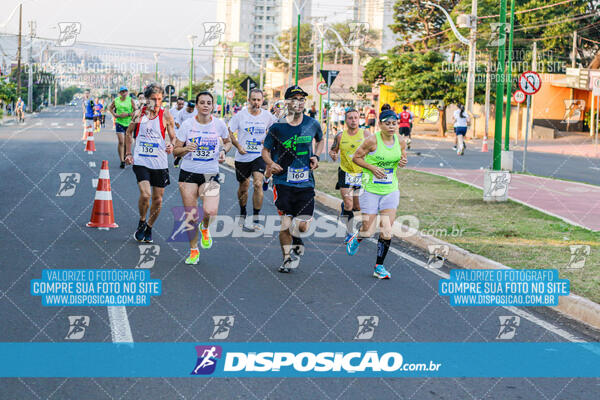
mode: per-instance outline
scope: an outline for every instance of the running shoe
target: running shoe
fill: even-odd
[[[284,259],[283,264],[280,266],[278,271],[284,273],[288,273],[292,271],[290,270],[297,268],[299,264],[299,258],[287,257],[288,258]]]
[[[344,239],[344,244],[348,244],[348,243],[352,238],[353,234],[349,233],[347,233],[345,238]]]
[[[146,225],[145,221],[141,221],[141,219],[138,224],[138,227],[135,233],[134,234],[134,239],[140,242],[144,240],[144,236]]]
[[[213,243],[212,238],[211,238],[209,229],[205,229],[201,229],[201,244],[202,248],[207,249],[211,248]]]
[[[263,191],[267,191],[269,187],[270,178],[263,178],[263,186],[262,184]]]
[[[198,263],[199,261],[199,250],[197,249],[190,251],[190,256],[185,260],[185,264],[192,265],[194,265]]]
[[[122,161],[120,163],[120,168],[123,169],[125,168],[125,163],[126,162]]]
[[[352,236],[347,243],[346,248],[347,254],[351,256],[355,255],[358,250],[360,243],[358,240],[358,232],[352,235]]]
[[[451,148],[455,151],[457,150],[457,146],[455,145]]]
[[[151,243],[153,242],[152,235],[152,227],[146,225],[146,228],[145,228],[143,241],[147,243]]]
[[[292,246],[291,253],[293,255],[300,257],[304,255],[304,244],[301,238],[293,238],[294,242],[295,239],[296,243],[293,242]]]
[[[409,139],[406,141],[407,145],[407,149],[410,150],[411,146],[411,139]]]
[[[377,264],[374,269],[374,271],[373,276],[379,279],[390,279],[391,275],[385,268],[382,264]]]

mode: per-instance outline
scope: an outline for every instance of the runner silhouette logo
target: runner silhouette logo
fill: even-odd
[[[505,340],[509,340],[513,339],[516,333],[516,329],[520,324],[520,316],[499,316],[500,324],[499,332],[496,339]]]
[[[58,192],[55,196],[64,197],[69,197],[74,195],[77,185],[80,181],[80,173],[59,173],[60,183]]]
[[[78,340],[83,338],[87,327],[89,327],[90,320],[89,316],[68,316],[69,324],[69,329],[67,334],[65,338],[67,340]]]
[[[202,346],[195,346],[196,351],[198,356],[196,365],[194,369],[191,373],[191,375],[208,375],[212,374],[215,370],[217,366],[218,361],[222,356],[222,350],[221,346],[208,346],[204,345]]]
[[[157,257],[160,253],[160,245],[139,245],[140,257],[138,262],[135,268],[143,268],[147,269],[153,267]]]
[[[379,320],[378,316],[357,316],[358,324],[358,329],[356,334],[354,338],[356,340],[367,340],[372,338],[374,333],[375,329],[378,325]]]
[[[214,327],[212,335],[209,337],[212,339],[222,340],[227,338],[234,323],[234,316],[212,316]]]
[[[171,209],[174,218],[173,223],[173,230],[167,241],[172,242],[188,242],[195,234],[198,228],[198,222],[202,220],[203,216],[203,212],[202,208],[196,207],[188,207],[178,206]]]

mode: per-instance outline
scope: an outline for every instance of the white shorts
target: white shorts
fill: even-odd
[[[399,190],[393,192],[385,195],[380,195],[372,193],[365,191],[363,191],[359,198],[361,211],[362,214],[368,214],[375,215],[379,213],[379,211],[389,209],[397,209],[399,202],[400,197]]]

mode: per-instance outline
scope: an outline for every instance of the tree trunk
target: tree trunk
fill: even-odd
[[[438,129],[438,136],[445,137],[446,135],[446,128],[447,130],[446,121],[446,105],[442,106],[444,107],[438,107],[439,112]]]

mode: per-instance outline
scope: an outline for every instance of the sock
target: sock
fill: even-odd
[[[253,208],[253,218],[254,216],[253,221],[256,223],[260,222],[259,221],[258,216],[260,212],[260,209]]]
[[[379,265],[383,264],[391,243],[391,239],[387,239],[387,240],[380,237],[377,244],[377,255],[376,264],[380,264]]]
[[[240,215],[245,217],[247,214],[246,206],[244,205],[240,205]]]
[[[346,223],[346,227],[347,233],[351,233],[352,231],[352,220],[354,217],[354,212],[351,210],[345,210],[345,208],[341,215],[347,217]]]

